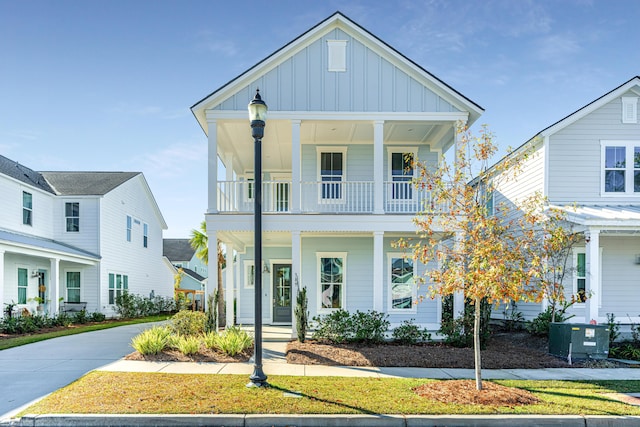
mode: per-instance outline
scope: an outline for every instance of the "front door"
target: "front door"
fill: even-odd
[[[291,313],[292,282],[291,281],[291,264],[273,264],[272,272],[273,288],[273,323],[291,323],[292,318]]]

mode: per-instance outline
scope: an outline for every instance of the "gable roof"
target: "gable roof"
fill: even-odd
[[[205,110],[218,105],[230,96],[295,54],[302,48],[319,39],[333,29],[340,29],[355,36],[361,40],[367,40],[369,45],[397,64],[401,64],[413,74],[420,76],[421,80],[444,99],[461,110],[469,112],[469,126],[484,112],[483,108],[407,57],[373,34],[338,11],[279,49],[241,74],[196,103],[190,108],[206,134],[207,128]]]
[[[142,173],[140,172],[41,172],[42,175],[55,191],[57,195],[73,196],[92,195],[104,195],[130,179]]]
[[[56,194],[41,174],[4,156],[0,155],[0,173],[49,193]]]
[[[540,135],[544,137],[551,135],[566,127],[608,103],[632,89],[635,85],[639,87],[638,93],[640,96],[640,76],[636,76],[621,85],[572,113],[537,133],[536,136]]]
[[[191,260],[196,250],[192,248],[189,239],[172,239],[168,238],[163,240],[163,255],[173,262],[182,261],[187,261]]]
[[[182,271],[187,275],[200,282],[201,282],[207,279],[203,276],[190,269],[182,267]]]

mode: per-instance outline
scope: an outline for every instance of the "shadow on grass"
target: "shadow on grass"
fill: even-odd
[[[269,383],[269,388],[293,395],[302,397],[306,398],[327,404],[345,408],[356,411],[361,414],[372,415],[381,415],[377,413],[360,407],[359,407],[346,404],[342,402],[333,401],[325,399],[319,398],[315,396],[308,395],[304,393],[277,386]]]

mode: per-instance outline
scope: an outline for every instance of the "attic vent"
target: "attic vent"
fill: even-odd
[[[622,123],[638,123],[637,116],[637,103],[638,97],[622,97]]]
[[[328,71],[338,72],[342,72],[346,71],[346,48],[347,40],[327,40],[328,50]]]

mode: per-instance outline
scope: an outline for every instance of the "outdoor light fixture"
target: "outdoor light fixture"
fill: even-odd
[[[268,386],[267,377],[262,370],[262,275],[259,268],[263,263],[262,258],[262,157],[261,143],[264,131],[267,110],[267,106],[260,96],[258,88],[254,97],[248,106],[250,123],[254,140],[254,246],[254,265],[258,266],[254,281],[254,362],[254,370],[246,387],[261,387]]]

